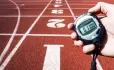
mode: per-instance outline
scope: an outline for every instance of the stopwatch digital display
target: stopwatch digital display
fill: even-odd
[[[82,35],[85,35],[90,33],[96,29],[97,27],[97,26],[93,20],[94,19],[89,19],[87,20],[81,23],[83,23],[83,24],[79,26],[79,29]]]
[[[74,23],[74,30],[77,34],[78,35],[78,39],[82,40],[84,43],[85,44],[96,44],[97,42],[97,44],[102,42],[103,38],[105,34],[103,33],[105,33],[105,29],[103,25],[100,21],[98,17],[95,15],[91,13],[86,13],[84,14],[83,14],[76,19]]]

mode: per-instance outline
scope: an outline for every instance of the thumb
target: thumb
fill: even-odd
[[[108,10],[107,10],[106,6],[108,6],[108,3],[102,2],[98,2],[94,7],[89,9],[88,12],[89,12],[93,13],[98,14],[100,13],[107,14]]]
[[[89,45],[87,45],[83,46],[83,52],[87,54],[87,53],[91,53],[95,48],[95,45],[91,44]]]

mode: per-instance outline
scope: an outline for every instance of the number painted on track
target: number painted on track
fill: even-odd
[[[50,13],[55,14],[63,14],[63,10],[52,10],[52,12]]]
[[[51,28],[62,28],[66,26],[64,25],[66,24],[62,23],[65,19],[50,19],[49,21],[48,19],[48,22],[47,26]]]

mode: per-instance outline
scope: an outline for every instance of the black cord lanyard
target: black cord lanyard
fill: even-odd
[[[100,50],[96,48],[93,52],[93,58],[91,64],[91,69],[89,70],[97,70],[96,63],[97,65],[96,60],[97,56],[98,58],[99,52]],[[95,46],[100,47],[100,45],[98,44]]]
[[[99,54],[93,53],[93,57],[91,65],[91,69],[89,70],[96,70],[96,66],[97,62],[96,64],[96,59],[98,55]]]

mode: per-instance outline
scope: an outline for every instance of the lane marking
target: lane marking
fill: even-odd
[[[46,53],[43,66],[43,70],[60,70],[60,48],[65,46],[63,45],[50,45],[46,44],[48,45],[44,45],[44,47],[47,47]]]
[[[65,1],[67,5],[69,10],[70,10],[71,14],[72,15],[74,20],[76,19],[73,12],[70,7],[67,1],[65,0]]]
[[[51,36],[55,37],[53,36],[57,37],[55,36],[60,37],[70,37],[72,35],[68,34],[27,34],[27,36],[49,36],[47,37]],[[13,36],[11,35],[18,36],[24,36],[26,34],[14,34],[2,33],[4,34],[0,34],[0,36]]]
[[[103,69],[98,59],[96,59],[97,67],[98,70],[103,70]]]
[[[64,10],[59,9],[61,10],[54,9],[53,8],[51,13],[54,14],[60,14],[58,15],[63,14],[63,12]]]
[[[17,2],[50,2],[48,1],[14,1]],[[97,1],[67,1],[70,2],[99,2]]]
[[[61,28],[65,27],[65,24],[63,22],[66,20],[64,19],[49,19],[47,25],[48,27],[53,28]]]
[[[15,36],[13,34],[16,34],[17,31],[19,26],[20,20],[21,15],[20,10],[18,6],[14,1],[10,0],[8,1],[12,2],[17,8],[18,12],[18,16],[17,23],[14,30],[12,35],[11,36],[6,46],[0,56],[0,64],[2,62],[3,58],[6,54],[9,49],[12,42]]]
[[[98,70],[103,70],[102,66],[101,65],[98,59],[96,59],[96,62],[97,62],[97,68]],[[71,10],[71,13],[73,13],[73,11],[71,10],[70,5],[68,4],[67,0],[65,0],[65,1],[68,7]],[[73,14],[72,16],[74,16]],[[74,18],[75,18],[75,17]],[[75,20],[75,19],[74,19]]]
[[[78,4],[80,3],[74,4],[73,3],[68,5],[96,5],[94,4]],[[64,3],[63,5],[65,5]]]
[[[97,67],[98,70],[103,70],[103,69],[98,59],[96,59]],[[90,56],[93,58],[93,55]]]
[[[67,1],[70,2],[88,2],[86,3],[91,2],[99,2],[97,1]]]
[[[12,4],[0,4],[1,5],[8,5],[6,6],[11,5],[12,7]],[[20,5],[24,5],[22,4],[17,4]],[[10,1],[11,0],[9,0],[9,1]]]
[[[25,4],[21,4],[21,6],[25,6]]]
[[[61,5],[55,4],[54,7],[57,8],[63,6]]]
[[[47,1],[14,1],[17,2],[47,2],[47,3],[51,0]]]
[[[21,17],[38,17],[40,15],[21,15]],[[19,17],[16,15],[0,15],[0,17]]]
[[[73,17],[73,16],[64,16],[60,15],[60,16],[59,15],[53,16],[48,15],[44,15],[40,17]],[[21,17],[38,17],[40,15],[21,15]],[[0,17],[19,17],[16,15],[0,15]],[[100,18],[105,16],[98,16]],[[74,17],[78,17],[79,16],[75,16]]]
[[[50,0],[50,1],[41,13],[33,23],[27,31],[23,36],[21,39],[14,48],[5,60],[0,67],[1,70],[5,70],[4,69],[7,65],[16,52],[25,39],[27,37],[27,33],[28,35],[32,29],[40,18],[45,11],[52,1],[53,0]]]
[[[0,4],[2,6],[9,6],[9,7],[14,5],[10,4]],[[5,7],[1,8],[2,9],[6,10],[5,9],[7,10],[10,9],[17,9],[17,7],[15,8],[3,8]],[[25,6],[25,4],[17,4],[19,8],[20,7]],[[2,11],[1,9],[0,11]],[[11,0],[9,0],[9,1],[10,1]]]
[[[32,10],[38,10],[43,8],[22,8],[20,9]],[[74,9],[83,9],[81,10],[86,9],[90,9],[88,8],[84,7],[86,8],[71,8]],[[10,9],[8,10],[13,9],[17,9],[15,8],[2,8],[5,10]],[[69,9],[67,8],[58,8],[61,9]],[[47,8],[49,9],[53,9],[53,7],[51,8]],[[0,10],[0,11],[4,11],[2,10]],[[56,9],[58,9],[57,7]]]
[[[46,5],[44,4],[18,4],[19,6],[23,6],[28,5],[26,6],[31,5]],[[72,3],[69,5],[76,5],[74,6],[79,5],[95,5],[97,3],[93,4],[81,4],[77,3],[77,4]],[[1,5],[9,5],[9,6],[13,4],[0,4]],[[16,9],[14,8],[2,8],[5,9]],[[33,8],[22,8],[25,9],[35,9]],[[63,4],[61,5],[65,5],[67,4]],[[54,5],[54,4],[50,4],[53,5]],[[57,7],[58,7],[59,6],[57,6]],[[36,9],[37,9],[37,8],[36,7]],[[55,6],[56,6],[56,5],[55,5]]]
[[[58,16],[60,15],[55,16],[57,15],[53,16],[52,16],[45,15],[41,17],[60,17],[58,18],[63,17],[73,17],[71,16]]]
[[[81,9],[81,10],[85,9],[86,10],[90,8],[71,8],[74,9]],[[59,8],[62,9],[67,10],[69,8]],[[47,8],[50,9],[54,9],[52,8]],[[27,7],[27,9],[28,9],[28,8]]]
[[[86,4],[82,4],[76,3],[77,4],[73,3],[70,3],[70,5],[95,5],[97,3],[89,4],[90,3]],[[27,5],[45,5],[45,3],[39,3],[37,4],[24,4]],[[0,4],[3,5],[13,5],[11,4]],[[53,4],[55,3],[51,4],[51,5],[55,5]],[[67,4],[63,4],[61,5],[65,5]],[[18,4],[21,5],[23,4]],[[16,2],[16,1],[15,0],[15,2]]]

